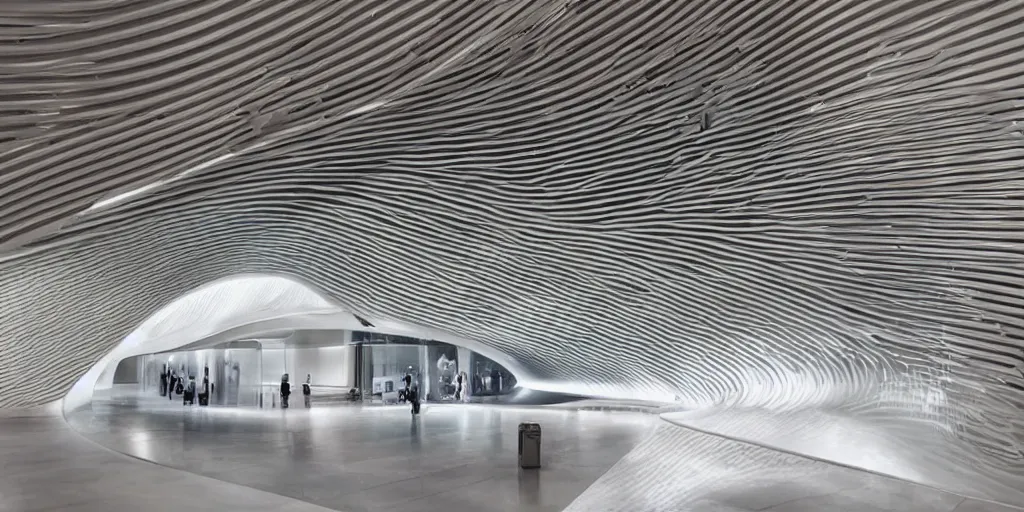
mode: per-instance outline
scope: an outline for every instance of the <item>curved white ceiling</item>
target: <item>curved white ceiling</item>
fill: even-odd
[[[303,284],[281,276],[251,275],[236,275],[210,283],[174,301],[151,316],[125,338],[123,343],[129,346],[169,336],[176,332],[187,331],[182,337],[190,342],[235,327],[261,319],[292,314],[328,313],[343,312],[341,308]]]

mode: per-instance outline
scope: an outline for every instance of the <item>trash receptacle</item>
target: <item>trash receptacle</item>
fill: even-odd
[[[540,468],[540,462],[541,426],[536,423],[520,423],[518,431],[518,455],[520,467],[525,469]]]

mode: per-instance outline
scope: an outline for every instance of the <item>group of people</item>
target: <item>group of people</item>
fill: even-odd
[[[186,380],[184,368],[180,376],[176,371],[165,366],[160,375],[160,396],[167,396],[169,400],[173,400],[175,396],[182,396],[183,405],[194,405],[198,399],[198,405],[203,406],[209,405],[209,400],[213,387],[209,380],[209,368],[204,366],[204,374],[201,386],[197,394],[195,377],[189,374]]]
[[[282,377],[280,387],[281,408],[289,408],[289,399],[291,392],[291,386],[289,382],[289,376],[286,372]],[[311,375],[307,373],[307,379],[302,385],[302,389],[304,400],[304,404],[305,408],[311,408]]]

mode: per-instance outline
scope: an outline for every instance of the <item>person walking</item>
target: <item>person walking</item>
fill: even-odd
[[[176,372],[172,369],[167,375],[168,382],[167,383],[167,395],[169,400],[173,400],[175,394],[175,390],[177,385],[177,377]]]
[[[311,408],[311,375],[307,373],[307,378],[303,385],[302,389],[304,400],[304,404],[305,408]]]

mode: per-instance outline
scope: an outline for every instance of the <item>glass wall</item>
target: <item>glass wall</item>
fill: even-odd
[[[428,358],[431,364],[427,369],[428,379],[432,385],[428,394],[424,395],[429,401],[449,401],[454,400],[457,385],[458,367],[458,348],[452,345],[439,343],[427,346]]]
[[[443,342],[368,332],[354,331],[351,339],[357,346],[354,356],[358,366],[356,384],[364,390],[363,397],[370,400],[389,402],[396,400],[399,388],[404,388],[402,381],[406,373],[412,375],[415,383],[419,385],[423,399],[429,401],[451,401],[455,399],[460,372],[465,374],[465,389],[470,391],[469,395],[494,396],[506,394],[512,391],[516,385],[516,378],[499,363],[469,350],[469,357],[459,357],[460,350],[456,346]]]
[[[413,345],[364,345],[362,349],[363,374],[362,376],[364,389],[369,390],[363,397],[375,401],[382,401],[387,403],[404,401],[405,376],[410,375],[413,385],[419,389],[422,396],[426,396],[425,383],[422,374],[423,363],[426,347]]]
[[[287,373],[294,393],[301,393],[301,385],[309,375],[314,402],[348,401],[351,396],[378,403],[404,403],[405,378],[408,374],[423,401],[442,402],[456,400],[460,373],[464,379],[462,400],[471,400],[475,396],[497,396],[511,392],[516,385],[515,377],[498,363],[482,355],[443,342],[357,331],[352,333],[352,343],[346,345],[339,336],[337,345],[313,346],[287,343],[286,339],[239,341],[209,349],[142,356],[139,365],[139,385],[145,393],[160,396],[160,375],[169,372],[195,378],[197,387],[201,387],[204,368],[209,370],[211,388],[210,405],[280,407],[279,390],[282,376]],[[126,365],[122,372],[127,380],[130,365]]]
[[[506,394],[512,391],[516,385],[516,378],[500,364],[480,354],[473,352],[470,357],[470,361],[473,371],[469,375],[472,396],[492,396]]]
[[[259,400],[261,365],[261,351],[256,344],[252,347],[212,349],[156,354],[142,356],[143,375],[140,383],[142,392],[150,395],[161,396],[161,378],[168,373],[178,376],[184,376],[186,382],[190,376],[195,379],[197,390],[201,386],[204,369],[208,371],[211,386],[210,405],[247,406],[259,406]],[[169,397],[163,396],[169,400],[180,399],[178,395]]]

